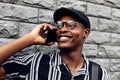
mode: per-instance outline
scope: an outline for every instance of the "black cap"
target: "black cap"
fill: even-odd
[[[89,28],[90,30],[90,22],[87,16],[81,11],[71,8],[68,8],[62,7],[60,8],[55,11],[53,16],[54,22],[56,22],[62,18],[64,16],[68,16],[66,15],[74,17],[78,22],[82,23],[85,27],[85,28]]]

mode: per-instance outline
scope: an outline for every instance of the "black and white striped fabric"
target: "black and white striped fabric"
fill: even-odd
[[[6,79],[11,80],[9,79],[14,80],[91,80],[89,79],[90,77],[90,70],[88,69],[91,69],[89,65],[90,61],[85,57],[84,58],[85,62],[83,67],[79,70],[77,74],[73,76],[72,75],[66,64],[62,62],[61,56],[58,54],[61,53],[57,50],[54,50],[52,51],[47,54],[40,53],[36,53],[29,55],[13,58],[11,58],[6,62],[3,64],[4,69],[5,67],[6,73]],[[101,73],[102,75],[101,80],[111,80],[108,77],[106,70],[101,67],[100,67],[102,72]]]

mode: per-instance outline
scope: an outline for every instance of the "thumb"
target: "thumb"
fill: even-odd
[[[50,46],[56,43],[54,42],[48,42],[50,43],[46,43],[46,45]]]

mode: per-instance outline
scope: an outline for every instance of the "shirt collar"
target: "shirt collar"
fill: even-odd
[[[51,66],[55,66],[53,67],[58,66],[62,64],[63,64],[63,62],[60,55],[60,50],[56,49],[58,50],[53,50],[51,53],[50,51],[51,55],[50,54],[51,58],[50,62]],[[85,55],[83,55],[84,61],[85,59],[84,67],[86,67],[87,68],[89,63],[88,60]]]
[[[56,67],[62,64],[62,60],[60,54],[60,50],[54,50],[52,51],[50,57],[51,55],[50,60],[50,62],[51,66]]]
[[[61,65],[65,65],[64,64],[62,60],[60,55],[60,51],[56,50],[54,50],[51,54],[51,59],[50,57],[51,61],[50,59],[50,65],[53,67],[57,67]],[[83,55],[84,61],[84,67],[79,70],[81,71],[77,71],[79,72],[74,76],[82,75],[85,75],[85,79],[88,75],[89,77],[89,69],[88,71],[89,67],[89,60],[87,59],[85,55]]]

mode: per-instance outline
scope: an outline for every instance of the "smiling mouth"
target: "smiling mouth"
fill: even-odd
[[[68,36],[62,36],[58,37],[59,41],[67,41],[72,37]]]

